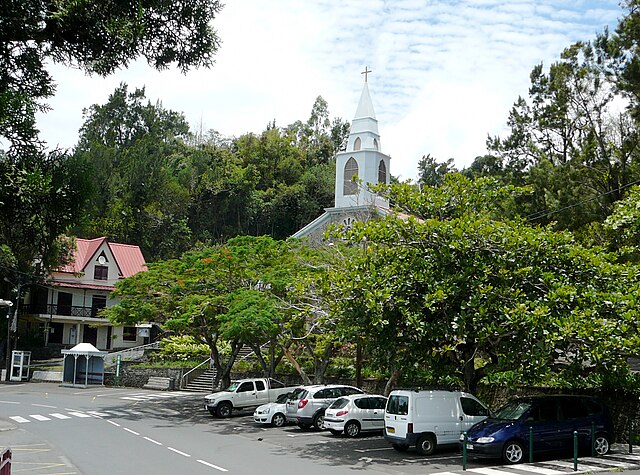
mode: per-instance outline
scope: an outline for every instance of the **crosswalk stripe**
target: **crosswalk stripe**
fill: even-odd
[[[473,469],[469,469],[466,471],[471,472],[478,473],[482,475],[503,475],[507,474],[509,475],[513,475],[513,472],[491,468],[477,468]]]
[[[70,417],[66,415],[59,413],[53,413],[49,415],[55,418],[63,420],[66,419],[70,419]]]
[[[560,467],[564,468],[573,469],[574,463],[573,462],[558,460],[553,461],[545,462],[539,462],[542,464]],[[579,459],[577,466],[578,472],[592,471],[596,471],[600,470],[600,467],[591,466],[586,464],[581,463]]]
[[[45,416],[40,415],[36,414],[33,414],[28,416],[38,421],[47,421],[51,420],[51,419]]]
[[[83,418],[88,418],[93,417],[90,415],[85,413],[73,411],[71,411],[68,413],[76,417]]]
[[[127,413],[115,410],[106,410],[107,415],[122,416],[126,416],[131,415]]]
[[[92,411],[88,411],[87,413],[93,416],[100,417],[105,417],[110,415],[104,412]]]
[[[566,472],[551,469],[547,468],[530,465],[518,465],[511,468],[523,471],[534,473],[541,475],[560,475]]]
[[[601,464],[607,466],[611,466],[621,468],[628,468],[636,466],[636,464],[629,462],[624,462],[613,459],[608,458],[604,459],[600,458],[585,458],[581,460],[585,460],[589,463]]]
[[[640,457],[639,455],[629,454],[619,454],[615,453],[617,454],[611,454],[611,456],[615,458],[633,461],[638,462],[640,462]]]
[[[20,416],[12,416],[9,418],[15,421],[15,422],[22,423],[28,423],[32,421]]]

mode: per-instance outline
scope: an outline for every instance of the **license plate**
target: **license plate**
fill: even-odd
[[[473,450],[473,445],[471,444],[467,444],[466,446],[467,450]]]
[[[393,427],[387,427],[387,433],[391,433],[391,434],[395,433],[395,428]]]

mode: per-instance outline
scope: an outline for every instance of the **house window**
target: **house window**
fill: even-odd
[[[384,160],[381,160],[379,164],[378,173],[378,183],[381,183],[386,184],[387,182],[387,175],[386,166],[384,162]]]
[[[106,307],[106,296],[100,295],[93,295],[92,298],[92,307],[91,316],[94,317],[98,314],[99,310]]]
[[[359,151],[361,148],[361,139],[358,137],[357,137],[354,142],[354,151]]]
[[[108,266],[96,265],[94,268],[94,279],[97,280],[108,280]]]
[[[127,326],[123,327],[123,341],[136,341],[137,339],[137,331],[136,327],[130,326]]]
[[[346,163],[344,170],[343,193],[345,195],[351,195],[356,194],[357,190],[357,184],[358,166],[356,160],[351,156]]]

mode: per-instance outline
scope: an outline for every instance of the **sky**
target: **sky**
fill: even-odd
[[[417,178],[417,162],[427,153],[440,162],[452,158],[459,169],[469,166],[475,157],[486,153],[486,136],[505,135],[509,110],[518,97],[527,95],[530,71],[541,62],[547,67],[558,59],[562,50],[576,41],[590,41],[607,26],[612,30],[625,13],[616,0],[313,0],[229,0],[212,24],[223,42],[211,69],[193,70],[184,75],[174,69],[158,73],[141,60],[106,78],[88,76],[81,71],[54,64],[49,68],[57,84],[56,94],[49,103],[53,109],[38,118],[41,137],[52,147],[72,148],[77,142],[84,109],[94,104],[103,104],[122,81],[131,89],[145,87],[147,98],[152,102],[161,101],[164,108],[183,113],[194,131],[211,129],[231,138],[250,132],[260,134],[271,121],[282,128],[298,120],[306,121],[318,95],[327,100],[330,116],[352,121],[363,85],[365,67],[369,67],[368,84],[379,125],[382,152],[391,157],[391,173],[403,180]]]

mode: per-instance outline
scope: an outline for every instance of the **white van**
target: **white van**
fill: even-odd
[[[431,455],[438,446],[458,445],[460,435],[476,423],[488,417],[490,412],[487,407],[471,394],[462,392],[435,390],[403,390],[392,390],[387,402],[384,419],[385,426],[384,437],[397,451],[404,452],[411,446],[415,445],[417,452],[422,455]]]

